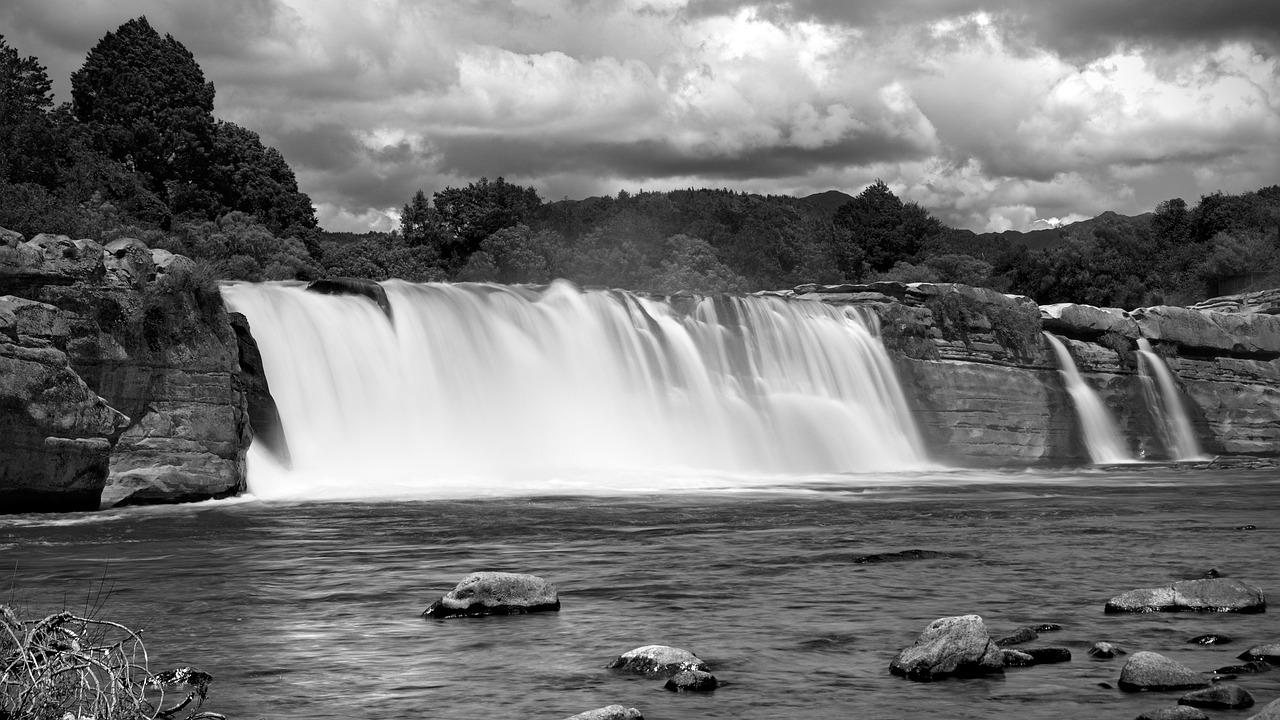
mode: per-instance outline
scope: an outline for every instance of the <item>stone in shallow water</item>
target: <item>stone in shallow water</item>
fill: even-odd
[[[1093,657],[1103,659],[1110,659],[1127,653],[1124,649],[1111,643],[1105,642],[1097,642],[1091,648],[1088,654]]]
[[[1272,665],[1280,665],[1280,644],[1265,644],[1252,647],[1238,656],[1239,660],[1254,661],[1260,660],[1268,663]]]
[[[1208,716],[1198,709],[1190,706],[1172,706],[1149,711],[1137,716],[1136,720],[1208,720]]]
[[[1201,708],[1220,709],[1237,709],[1250,707],[1254,705],[1253,697],[1240,685],[1225,683],[1183,695],[1179,700],[1179,704]]]
[[[1028,667],[1036,664],[1036,659],[1028,653],[1013,649],[1006,648],[1001,650],[1005,667]]]
[[[890,672],[916,681],[929,681],[952,676],[974,676],[1002,672],[1004,663],[1001,651],[991,639],[980,615],[968,615],[941,618],[932,622],[919,636],[913,644],[899,652],[890,665]]]
[[[1036,660],[1037,664],[1048,664],[1066,662],[1070,661],[1072,657],[1069,649],[1064,647],[1039,647],[1035,648],[1024,648],[1023,651],[1031,656]]]
[[[1270,664],[1262,660],[1254,660],[1241,665],[1235,665],[1222,667],[1214,670],[1214,674],[1227,675],[1250,674],[1256,673],[1268,672],[1273,668]]]
[[[696,670],[684,670],[671,677],[663,687],[668,690],[679,692],[703,692],[715,690],[720,684],[712,673]]]
[[[946,558],[965,558],[970,556],[961,553],[916,549],[911,549],[904,551],[872,554],[853,558],[852,562],[856,564],[877,564],[903,562],[918,560]]]
[[[1277,699],[1264,706],[1260,712],[1248,718],[1247,720],[1280,720],[1280,699]]]
[[[635,708],[627,708],[621,705],[616,704],[573,715],[563,720],[644,720],[643,715]]]
[[[1039,635],[1032,627],[1021,627],[1010,634],[995,640],[997,646],[1004,647],[1022,643],[1037,639]]]
[[[1120,689],[1128,692],[1194,689],[1207,686],[1209,682],[1200,674],[1182,664],[1157,653],[1145,651],[1139,651],[1133,655],[1123,667],[1119,680]]]
[[[504,615],[559,610],[560,604],[555,586],[543,579],[533,575],[499,572],[477,572],[466,576],[455,588],[433,604],[423,613],[424,617],[443,618],[463,616]]]
[[[1188,644],[1211,645],[1218,645],[1231,643],[1234,639],[1229,636],[1221,634],[1205,634],[1190,638],[1186,641]]]
[[[1104,609],[1106,613],[1130,613],[1172,611],[1257,613],[1266,611],[1265,596],[1259,588],[1233,579],[1223,578],[1208,578],[1204,579],[1180,581],[1164,587],[1132,590],[1109,599]]]
[[[683,649],[660,645],[649,645],[636,648],[621,655],[609,664],[607,668],[648,675],[660,675],[670,677],[685,671],[696,671],[709,673],[710,669],[704,662],[691,652]]]

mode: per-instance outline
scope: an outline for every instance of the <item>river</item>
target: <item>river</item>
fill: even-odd
[[[1176,701],[1178,693],[1126,694],[1114,688],[1124,659],[1094,660],[1085,652],[1097,640],[1162,653],[1205,672],[1229,664],[1250,645],[1280,641],[1278,615],[1191,614],[1104,615],[1103,604],[1120,591],[1201,576],[1211,568],[1275,593],[1280,587],[1280,480],[1270,471],[1132,467],[1054,471],[929,471],[671,482],[612,482],[608,491],[560,490],[552,483],[522,494],[446,499],[415,497],[327,501],[243,498],[184,506],[128,508],[88,514],[0,517],[0,559],[11,575],[8,600],[31,616],[104,600],[98,616],[143,628],[153,670],[191,663],[215,676],[206,708],[234,718],[558,718],[616,702],[636,707],[650,720],[712,718],[908,717],[1007,718],[1128,717]],[[889,660],[936,617],[979,613],[996,636],[1033,622],[1062,625],[1033,644],[1070,647],[1069,663],[1007,670],[1003,676],[922,684],[889,675]],[[477,570],[529,571],[557,584],[563,607],[557,614],[424,621],[419,613],[468,573]],[[665,692],[660,682],[603,669],[619,653],[651,642],[688,648],[705,660],[725,686],[708,695]],[[855,564],[856,557],[915,548],[953,553],[953,557],[878,564]],[[1261,705],[1280,696],[1280,671],[1239,678]],[[1210,631],[1235,636],[1233,645],[1203,647],[1185,640]],[[1245,718],[1248,710],[1213,715]]]

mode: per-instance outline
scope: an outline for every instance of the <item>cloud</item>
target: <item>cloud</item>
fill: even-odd
[[[1273,3],[1161,1],[1045,3],[1011,0],[745,2],[741,0],[520,0],[441,0],[429,3],[394,0],[356,5],[335,0],[248,0],[216,4],[146,0],[10,0],[0,10],[7,41],[46,63],[63,100],[69,75],[104,33],[140,14],[187,45],[217,88],[215,114],[253,130],[284,153],[328,223],[383,222],[418,189],[431,192],[487,176],[533,185],[547,198],[708,185],[801,195],[835,188],[855,193],[878,177],[952,224],[982,230],[1111,209],[1136,214],[1164,198],[1272,184],[1280,173],[1280,21]]]

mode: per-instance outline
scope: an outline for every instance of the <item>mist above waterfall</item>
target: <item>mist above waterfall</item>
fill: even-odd
[[[661,475],[666,483],[742,482],[751,477],[907,469],[923,465],[922,447],[888,357],[875,334],[874,320],[853,308],[770,297],[681,298],[681,306],[620,291],[581,291],[564,282],[539,291],[495,285],[422,285],[387,281],[391,318],[365,297],[312,294],[296,284],[235,284],[223,289],[230,308],[248,316],[263,356],[265,371],[280,412],[293,460],[290,470],[275,466],[261,451],[251,455],[249,490],[260,496],[370,496],[407,493],[445,496],[572,489],[649,486]]]

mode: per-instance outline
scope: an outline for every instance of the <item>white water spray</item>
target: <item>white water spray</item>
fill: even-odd
[[[663,302],[622,292],[582,292],[564,282],[539,291],[491,285],[420,285],[386,281],[393,322],[365,297],[317,295],[296,284],[233,284],[222,290],[230,308],[249,317],[292,454],[292,469],[272,468],[262,452],[253,453],[249,490],[259,496],[469,495],[527,492],[532,483],[550,491],[614,485],[623,490],[662,477],[678,483],[716,473],[734,477],[911,469],[924,465],[920,441],[887,354],[874,334],[874,321],[853,308],[770,297],[702,299],[685,315]]]
[[[1124,447],[1120,434],[1108,411],[1097,393],[1084,381],[1064,344],[1051,333],[1042,333],[1054,350],[1066,388],[1072,399],[1082,426],[1086,447],[1094,464],[1110,464],[1134,462]]]
[[[1150,343],[1146,338],[1138,338],[1140,375],[1147,402],[1153,413],[1161,439],[1170,457],[1178,461],[1190,461],[1208,459],[1202,453],[1172,373],[1162,359],[1154,352]]]

